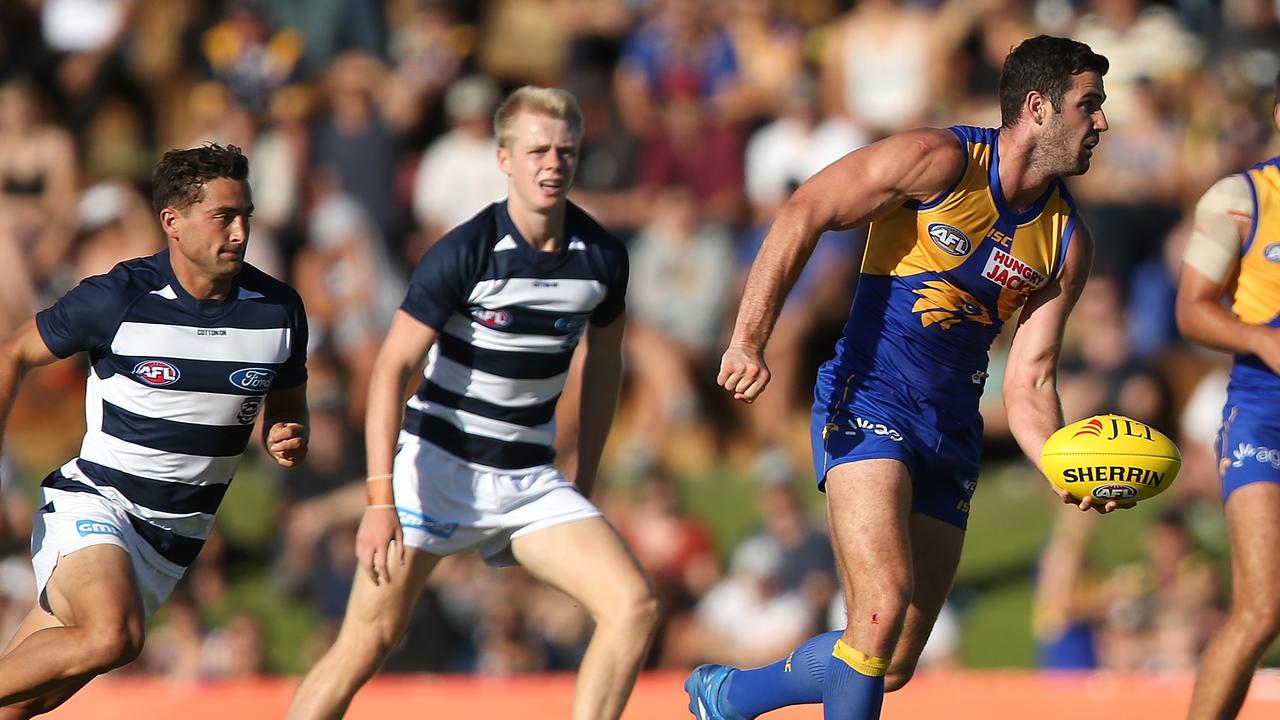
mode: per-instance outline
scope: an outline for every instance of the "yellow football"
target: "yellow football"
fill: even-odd
[[[1042,463],[1045,474],[1053,485],[1070,493],[1079,500],[1092,496],[1095,501],[1115,500],[1119,502],[1141,501],[1161,493],[1172,483],[1181,467],[1181,455],[1175,444],[1165,435],[1143,423],[1120,415],[1099,415],[1068,424],[1051,435],[1042,449]]]

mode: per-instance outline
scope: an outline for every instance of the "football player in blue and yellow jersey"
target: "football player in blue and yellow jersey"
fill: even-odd
[[[1216,449],[1230,543],[1233,601],[1228,618],[1205,650],[1198,673],[1190,711],[1191,718],[1233,718],[1240,711],[1259,660],[1280,632],[1280,568],[1274,560],[1280,552],[1280,423],[1275,411],[1280,398],[1280,156],[1218,181],[1197,203],[1193,233],[1185,253],[1177,300],[1177,325],[1188,340],[1236,355]],[[1276,83],[1275,121],[1280,125],[1280,76]],[[1230,298],[1230,307],[1223,306],[1224,295]]]
[[[813,638],[777,664],[749,671],[701,665],[686,683],[692,712],[702,720],[752,718],[782,705],[823,702],[825,719],[878,719],[884,692],[906,684],[954,578],[978,472],[982,421],[978,409],[992,341],[1021,308],[1003,389],[1011,428],[1023,451],[1038,465],[1043,443],[1063,422],[1055,381],[1063,325],[1088,276],[1093,242],[1060,177],[1084,173],[1107,122],[1101,108],[1108,61],[1077,41],[1039,35],[1020,44],[1006,59],[1000,87],[1002,127],[909,130],[849,154],[802,185],[779,213],[753,266],[718,382],[738,400],[755,400],[770,379],[762,356],[784,298],[823,231],[871,224],[862,273],[848,322],[834,357],[818,371],[812,427],[817,486],[826,493],[830,528],[847,600],[847,628]]]

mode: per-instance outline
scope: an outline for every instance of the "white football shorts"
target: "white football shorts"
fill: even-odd
[[[393,464],[393,486],[397,509],[406,545],[441,556],[476,549],[490,566],[507,566],[517,564],[510,550],[511,541],[520,536],[559,524],[603,515],[553,465],[543,465],[511,472],[479,470],[413,434],[402,431],[399,437],[401,445]]]
[[[125,511],[101,496],[93,493],[71,492],[42,487],[43,505],[34,514],[32,538],[32,563],[36,578],[38,601],[45,610],[49,609],[44,596],[45,589],[61,557],[93,545],[112,544],[122,548],[129,554],[137,588],[144,605],[145,612],[148,618],[167,600],[183,573],[183,569],[162,557],[134,529]]]

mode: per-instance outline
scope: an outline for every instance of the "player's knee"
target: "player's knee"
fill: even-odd
[[[642,589],[638,589],[610,604],[605,611],[605,617],[600,618],[599,622],[640,635],[649,636],[656,632],[662,614],[661,603],[653,592],[646,586]]]
[[[848,603],[848,615],[850,623],[856,622],[859,617],[865,622],[893,627],[898,627],[905,618],[912,596],[912,587],[909,580],[905,582],[888,582],[867,588],[859,587],[857,594],[852,596],[855,600]]]
[[[122,622],[105,623],[84,628],[84,634],[82,647],[86,672],[105,672],[132,662],[140,655],[144,644],[145,634],[142,621],[130,619]]]
[[[1246,600],[1241,609],[1240,614],[1245,626],[1250,629],[1252,634],[1264,642],[1268,643],[1280,633],[1280,599],[1262,598]]]
[[[338,642],[331,652],[338,652],[345,661],[361,668],[376,669],[398,644],[404,630],[404,624],[396,622],[392,617],[379,616],[367,622],[357,623],[344,623]]]

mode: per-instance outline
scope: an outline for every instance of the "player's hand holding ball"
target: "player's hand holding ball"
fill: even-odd
[[[1174,480],[1181,467],[1181,456],[1177,447],[1168,437],[1145,424],[1120,415],[1099,415],[1068,424],[1049,437],[1041,452],[1042,469],[1064,502],[1077,505],[1083,510],[1092,508],[1106,512],[1119,508],[1125,508],[1163,492]]]

